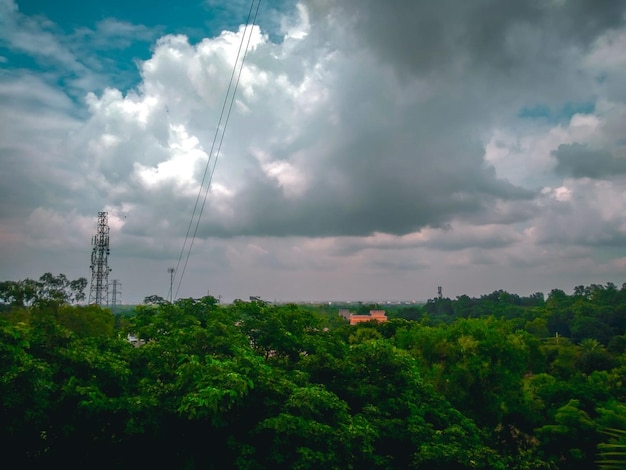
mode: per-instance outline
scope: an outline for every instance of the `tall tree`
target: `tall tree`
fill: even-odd
[[[77,303],[82,302],[85,298],[85,290],[87,286],[87,280],[84,278],[79,278],[75,280],[68,279],[64,274],[54,275],[50,273],[45,273],[36,281],[28,278],[20,281],[8,281],[0,282],[0,302],[13,306],[27,306],[44,302],[51,302],[59,304],[68,303]]]

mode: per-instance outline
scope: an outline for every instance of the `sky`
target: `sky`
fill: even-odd
[[[260,4],[241,0],[126,1],[88,2],[72,0],[0,0],[0,281],[36,278],[47,272],[91,280],[91,241],[96,232],[98,212],[107,212],[110,230],[109,281],[118,280],[118,302],[139,304],[148,295],[170,296],[170,267],[175,267],[172,298],[216,296],[224,302],[256,296],[276,302],[345,300],[369,302],[420,301],[436,297],[440,285],[444,297],[479,296],[501,289],[522,295],[586,285],[626,282],[626,3],[620,0],[437,1],[415,0],[264,0]]]

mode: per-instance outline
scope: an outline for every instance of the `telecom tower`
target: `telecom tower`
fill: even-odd
[[[114,309],[118,304],[118,302],[121,303],[119,297],[121,297],[121,287],[122,285],[119,280],[115,279],[112,282],[113,289],[112,292],[112,296],[111,305]]]
[[[170,275],[170,280],[169,299],[170,304],[173,300],[173,284],[174,278],[175,268],[171,267],[170,266],[167,270]]]
[[[98,212],[98,220],[97,233],[92,239],[92,245],[91,266],[92,276],[89,297],[89,304],[104,305],[108,305],[108,275],[111,270],[108,266],[108,255],[110,254],[109,243],[109,235],[108,216],[108,212]]]

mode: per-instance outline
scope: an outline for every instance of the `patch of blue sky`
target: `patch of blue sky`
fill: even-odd
[[[251,5],[251,0],[196,0],[181,2],[174,2],[159,0],[112,0],[100,3],[96,8],[91,2],[72,0],[43,1],[39,0],[16,0],[20,17],[32,19],[28,23],[30,28],[38,28],[40,32],[52,35],[65,52],[91,73],[108,77],[102,83],[125,91],[139,84],[140,76],[137,72],[137,62],[151,58],[153,45],[159,37],[168,34],[184,34],[192,44],[205,38],[218,36],[224,30],[234,31],[254,14],[258,1]],[[47,57],[32,50],[20,50],[19,45],[4,47],[0,41],[0,54],[6,59],[0,63],[0,68],[27,69],[47,73],[61,85],[70,83],[76,76],[77,71],[53,57]],[[280,42],[281,14],[295,12],[297,0],[275,0],[262,2],[256,22],[272,41]],[[102,90],[92,89],[97,93]]]
[[[574,114],[589,114],[595,112],[595,103],[591,102],[583,102],[577,103],[573,102],[569,102],[559,107],[552,107],[543,103],[539,103],[532,106],[525,106],[518,112],[517,117],[525,119],[540,119],[552,123],[568,122]]]
[[[100,22],[110,18],[159,30],[166,34],[186,34],[193,43],[205,38],[217,36],[224,30],[235,30],[248,19],[251,8],[251,0],[197,0],[181,2],[150,0],[113,0],[102,2],[96,9],[91,2],[68,0],[43,1],[39,0],[17,0],[20,12],[25,15],[45,17],[62,29],[66,34],[70,34],[80,28],[94,28]],[[280,26],[278,18],[280,13],[294,11],[297,0],[274,0],[261,2],[257,22],[263,30],[271,36],[276,34]],[[253,14],[259,1],[255,1],[252,13]]]
[[[208,11],[212,13],[207,23],[211,25],[213,29],[220,31],[227,30],[236,30],[238,26],[245,23],[248,18],[254,19],[258,2],[251,4],[251,0],[232,0],[228,1],[220,0],[204,0]],[[282,39],[280,32],[281,25],[280,20],[282,14],[290,14],[294,12],[297,4],[297,0],[273,0],[269,1],[261,2],[256,19],[255,23],[259,25],[262,31],[269,36],[270,40],[274,42],[280,42]]]
[[[40,69],[41,65],[39,61],[31,55],[14,51],[1,45],[0,46],[0,54],[5,60],[0,61],[0,69],[4,68],[17,69]]]
[[[96,7],[90,2],[71,0],[56,0],[52,2],[43,2],[39,0],[17,0],[20,12],[25,15],[45,17],[63,30],[66,34],[70,34],[82,28],[95,28],[98,23],[111,18],[137,25],[162,28],[168,33],[174,32],[178,33],[181,27],[190,28],[203,26],[203,19],[208,14],[202,2],[198,1],[181,3],[140,0],[125,1],[113,0],[102,2]]]
[[[135,44],[123,50],[116,49],[100,51],[92,55],[88,47],[80,51],[73,51],[72,55],[76,61],[72,67],[52,55],[37,54],[0,46],[0,54],[4,59],[0,64],[0,71],[29,73],[29,71],[35,73],[48,84],[61,86],[69,96],[81,103],[87,90],[76,85],[82,77],[89,75],[102,77],[101,86],[91,87],[88,91],[101,92],[104,87],[111,86],[122,89],[126,89],[136,86],[140,79],[137,69],[137,60],[146,59],[150,57],[150,49],[148,43],[142,46]],[[90,85],[98,85],[91,80]]]

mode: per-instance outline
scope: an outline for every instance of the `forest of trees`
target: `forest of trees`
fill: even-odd
[[[389,321],[351,326],[329,306],[275,305],[261,300],[221,305],[214,297],[148,302],[120,315],[94,305],[83,305],[85,283],[47,274],[37,281],[0,282],[0,434],[5,460],[20,468],[67,467],[218,469],[581,469],[626,467],[626,286],[605,285],[577,286],[571,295],[559,290],[523,297],[500,290],[477,298],[433,299],[422,305],[398,306],[387,310]]]

